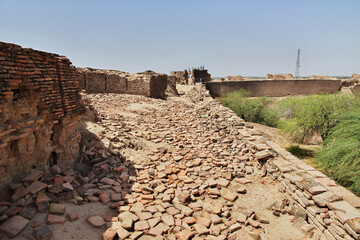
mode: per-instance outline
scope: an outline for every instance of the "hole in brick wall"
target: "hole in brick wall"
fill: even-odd
[[[51,167],[57,164],[57,154],[54,152],[52,152],[49,159],[49,166]]]
[[[13,100],[16,100],[20,98],[20,90],[18,89],[12,89],[13,95]]]

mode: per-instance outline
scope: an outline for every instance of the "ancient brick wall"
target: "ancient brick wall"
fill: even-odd
[[[292,74],[267,74],[266,79],[277,80],[290,80],[294,79]]]
[[[226,93],[242,89],[246,90],[251,92],[251,97],[260,97],[264,96],[277,97],[287,96],[304,95],[320,93],[334,93],[340,91],[341,87],[341,80],[312,80],[252,80],[234,81],[212,82],[206,83],[206,87],[210,93],[212,97],[218,97]]]
[[[128,86],[127,93],[137,95],[142,95],[150,97],[161,98],[165,97],[165,91],[167,87],[167,75],[163,74],[158,74],[154,72],[150,71],[145,72],[131,75],[128,79]]]
[[[192,74],[192,75],[195,79],[196,82],[205,82],[203,83],[211,81],[211,75],[207,72],[209,71],[205,69],[201,70],[203,69],[193,69]]]
[[[113,93],[118,93],[122,94],[126,93],[127,85],[127,79],[124,77],[120,76],[116,74],[109,74],[105,77],[107,77],[106,82],[107,80],[107,91]]]
[[[69,167],[77,158],[79,154],[79,144],[81,137],[77,129],[77,123],[84,110],[79,93],[79,77],[76,69],[67,58],[59,55],[23,48],[17,45],[0,42],[0,183],[6,183],[13,177],[20,176],[28,172],[33,168],[40,168],[44,169],[54,164],[64,168]]]
[[[86,84],[88,93],[105,93],[106,91],[106,76],[104,73],[92,72],[86,72],[85,74]]]
[[[175,77],[176,79],[176,83],[183,84],[187,84],[188,82],[188,71],[186,70],[182,71],[171,71],[169,76],[171,77]]]
[[[227,76],[225,79],[225,81],[242,81],[245,79],[241,76]]]
[[[176,85],[178,78],[175,76],[168,76],[167,79],[167,85],[166,94],[169,96],[179,96],[179,94],[177,90]]]
[[[134,74],[130,74],[125,72],[113,70],[106,70],[86,68],[78,68],[80,76],[80,86],[84,89],[89,93],[115,93],[126,94],[143,95],[148,97],[161,98],[165,97],[165,91],[167,87],[167,74],[159,74],[152,71],[148,71],[141,73]]]

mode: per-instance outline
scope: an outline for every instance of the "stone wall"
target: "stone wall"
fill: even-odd
[[[81,88],[85,90],[89,93],[115,93],[126,94],[143,95],[148,97],[161,98],[165,97],[165,91],[167,87],[167,75],[163,74],[159,74],[152,71],[148,71],[141,73],[134,74],[130,74],[125,72],[113,70],[106,70],[86,68],[77,68],[80,75],[80,84]]]
[[[281,183],[281,188],[288,200],[296,206],[298,210],[290,209],[285,209],[289,212],[295,211],[294,216],[301,216],[305,222],[301,224],[303,229],[310,232],[315,228],[326,236],[327,239],[360,239],[360,198],[355,195],[326,176],[285,150],[275,143],[261,136],[259,132],[250,128],[243,128],[240,133],[252,150],[253,154],[253,160],[257,162],[259,168],[264,175],[269,175],[272,179]]]
[[[18,45],[0,42],[0,181],[2,186],[15,177],[20,177],[34,168],[45,169],[55,164],[65,169],[75,162],[79,155],[79,145],[81,137],[77,127],[78,121],[84,111],[79,91],[78,73],[67,58],[59,55],[23,48]]]
[[[251,92],[253,97],[269,96],[274,97],[279,97],[291,95],[303,95],[321,93],[333,93],[339,91],[341,88],[341,80],[243,80],[245,81],[219,82],[212,82],[206,83],[206,87],[210,93],[212,97],[218,97],[223,94],[237,90],[244,89]]]

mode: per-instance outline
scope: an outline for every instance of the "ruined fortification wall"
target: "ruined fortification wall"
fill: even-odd
[[[169,96],[179,96],[179,94],[176,87],[177,82],[178,78],[174,76],[168,76],[167,79],[167,85],[166,94]]]
[[[315,75],[313,75],[309,78],[308,79],[326,80],[338,80],[338,78],[329,76]]]
[[[192,75],[195,79],[196,82],[201,82],[205,83],[211,81],[211,76],[208,72],[208,70],[204,69],[203,70],[199,69],[193,69],[192,71]]]
[[[206,83],[206,87],[210,93],[212,97],[218,97],[223,94],[233,91],[244,89],[251,92],[253,97],[269,96],[274,97],[279,97],[291,95],[312,94],[321,93],[333,93],[339,91],[341,87],[341,80],[243,80],[245,81],[223,82],[214,82]]]
[[[80,87],[85,90],[89,93],[115,93],[126,94],[143,95],[149,97],[161,98],[165,97],[165,91],[167,87],[167,75],[163,74],[159,74],[151,71],[142,72],[144,73],[130,74],[125,72],[113,70],[106,70],[86,68],[77,68],[80,75]]]
[[[267,74],[266,79],[277,80],[290,80],[294,79],[292,74]]]
[[[241,76],[228,76],[223,80],[228,81],[242,81],[245,79]]]
[[[187,70],[183,71],[171,71],[169,76],[171,77],[175,77],[176,81],[176,83],[181,84],[187,84],[188,82],[188,74]]]
[[[33,168],[45,169],[50,166],[56,164],[62,168],[66,168],[75,162],[79,154],[79,144],[81,137],[77,127],[78,121],[84,110],[79,93],[78,75],[76,69],[67,58],[59,55],[23,48],[17,45],[0,42],[0,182],[5,185],[11,178],[25,174]]]
[[[124,72],[113,70],[105,70],[86,68],[77,68],[80,76],[80,85],[81,89],[85,89],[89,93],[126,93],[127,85],[127,78],[128,74]]]

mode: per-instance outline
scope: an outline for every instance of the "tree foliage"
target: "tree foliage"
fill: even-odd
[[[291,97],[280,102],[279,107],[280,115],[284,118],[278,122],[278,127],[290,134],[294,141],[301,143],[305,142],[315,134],[317,133],[321,135],[324,140],[327,136],[329,131],[338,122],[340,114],[350,109],[353,105],[354,101],[354,97],[342,94],[318,94],[300,98],[302,97]]]
[[[359,195],[360,195],[360,108],[355,109],[357,110],[342,114],[338,123],[332,130],[331,128],[328,138],[323,142],[323,147],[316,155],[315,161],[321,168],[325,170],[327,174],[342,185],[349,188]]]

